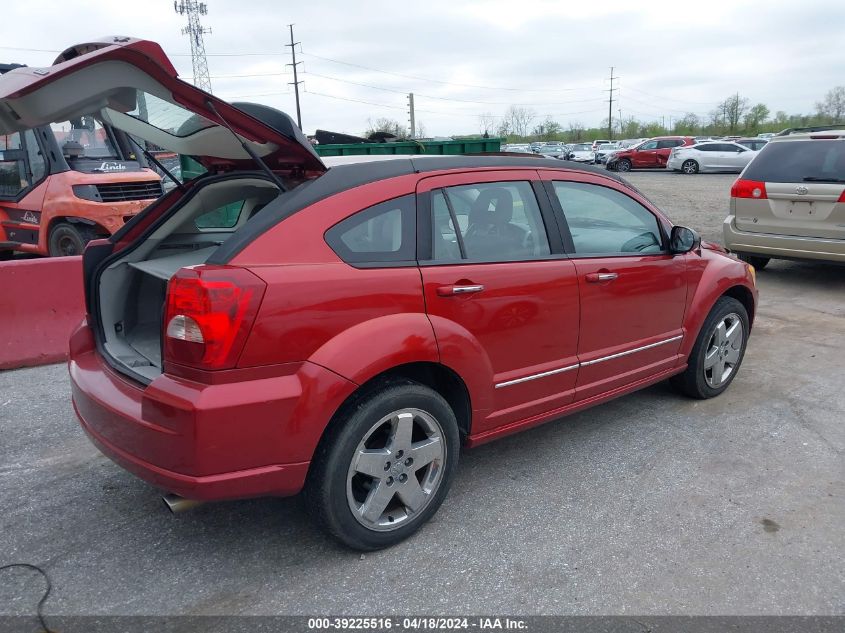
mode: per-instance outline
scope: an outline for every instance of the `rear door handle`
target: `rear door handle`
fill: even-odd
[[[456,295],[477,293],[484,290],[484,286],[479,284],[480,285],[450,285],[438,287],[436,291],[439,296],[452,296]]]
[[[600,273],[588,273],[586,276],[586,281],[590,283],[598,283],[612,281],[618,278],[618,273],[612,272],[604,272]]]

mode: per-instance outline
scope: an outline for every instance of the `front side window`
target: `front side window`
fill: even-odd
[[[546,231],[535,195],[529,181],[484,183],[443,188],[432,192],[432,240],[434,261],[445,263],[465,260],[486,262],[530,260],[548,257],[551,252]]]
[[[659,253],[663,251],[661,234],[656,216],[638,202],[623,193],[607,187],[583,183],[554,181],[554,189],[566,219],[577,255],[606,255]]]
[[[413,195],[407,195],[378,204],[358,212],[328,230],[325,236],[327,242],[339,257],[348,263],[365,263],[370,264],[398,262],[413,262],[416,258],[415,229],[415,199]]]
[[[51,124],[51,128],[64,157],[69,160],[78,159],[109,160],[120,160],[121,158],[104,126],[92,116],[84,116],[75,119]]]
[[[650,150],[657,149],[658,145],[658,141],[650,141],[645,143],[638,148],[641,150]]]

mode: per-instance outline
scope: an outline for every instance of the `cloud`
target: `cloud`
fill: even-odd
[[[614,111],[648,120],[680,116],[685,112],[706,113],[727,95],[737,92],[776,111],[809,112],[826,91],[842,81],[841,49],[845,4],[827,0],[806,0],[801,3],[712,1],[693,10],[674,1],[577,3],[547,0],[399,3],[386,1],[282,3],[272,0],[206,0],[209,12],[202,21],[212,32],[204,37],[214,92],[225,99],[258,101],[294,113],[288,23],[295,23],[295,37],[301,44],[302,113],[306,132],[319,128],[360,134],[370,118],[387,117],[406,122],[406,93],[414,91],[418,117],[431,135],[476,132],[480,113],[502,114],[510,103],[525,103],[540,116],[551,115],[565,125],[572,120],[595,126],[607,115],[607,79],[612,65],[620,77]],[[53,54],[7,48],[62,49],[75,42],[113,34],[126,34],[161,42],[183,77],[192,76],[189,41],[180,32],[187,19],[175,13],[169,0],[135,3],[77,0],[72,4],[37,0],[4,6],[4,24],[10,24],[0,50],[5,60],[47,66]]]

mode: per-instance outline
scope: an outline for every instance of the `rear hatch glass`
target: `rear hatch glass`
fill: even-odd
[[[789,183],[798,183],[819,181],[838,182],[845,181],[845,140],[809,140],[772,143],[766,146],[749,166],[744,175],[744,179],[764,182]]]

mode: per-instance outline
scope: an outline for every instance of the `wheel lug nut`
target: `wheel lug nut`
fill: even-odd
[[[391,467],[391,463],[389,461],[385,463],[384,469],[385,471],[389,471]]]
[[[396,455],[396,458],[399,459],[404,455],[404,451],[403,450],[399,450]]]
[[[404,462],[406,466],[408,466],[412,465],[413,461],[413,459],[409,457]]]
[[[390,486],[394,483],[394,480],[392,476],[387,478],[386,483],[389,487]]]
[[[404,483],[407,479],[407,475],[403,473],[398,478],[400,483]]]

